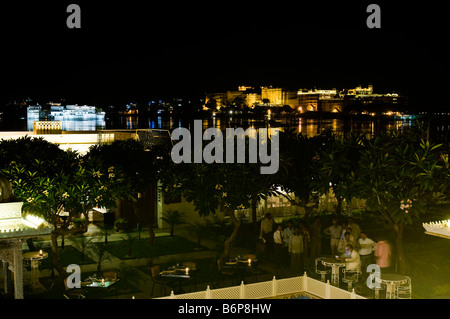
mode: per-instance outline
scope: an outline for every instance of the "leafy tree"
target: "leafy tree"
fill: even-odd
[[[132,251],[134,242],[137,240],[138,236],[137,236],[132,233],[125,233],[125,237],[122,237],[122,240],[124,240],[128,248],[127,258],[128,257],[132,257]]]
[[[238,209],[242,209],[252,207],[254,224],[256,225],[256,208],[258,201],[265,198],[270,194],[274,194],[277,185],[272,181],[273,177],[269,175],[261,175],[260,170],[261,164],[222,163],[200,164],[186,164],[188,163],[175,164],[171,162],[162,176],[161,183],[164,196],[182,196],[189,202],[193,203],[200,216],[208,216],[213,215],[219,210],[223,211],[233,226],[233,229],[229,237],[224,241],[224,247],[223,256],[228,256],[231,243],[235,240],[239,231],[240,222],[236,217],[234,211]],[[235,157],[237,153],[235,148],[234,152]],[[226,153],[226,145],[224,145],[225,149],[224,154]]]
[[[321,151],[320,156],[318,173],[312,183],[314,188],[322,194],[328,194],[331,187],[338,203],[336,210],[337,215],[340,216],[342,212],[342,204],[345,199],[349,211],[351,208],[351,200],[357,193],[356,184],[358,165],[361,155],[362,145],[361,145],[363,137],[352,135],[349,137],[335,137],[330,146],[326,151]],[[351,210],[346,213],[350,214]]]
[[[82,235],[83,236],[79,236],[73,237],[71,239],[72,245],[80,251],[80,260],[83,264],[85,261],[86,251],[88,251],[88,250],[92,243],[91,244],[92,239]]]
[[[414,219],[425,212],[426,204],[436,200],[436,194],[443,190],[444,185],[443,180],[446,176],[444,168],[439,161],[441,154],[441,145],[422,140],[420,144],[409,136],[402,136],[395,132],[393,133],[385,133],[371,139],[365,139],[359,163],[357,184],[358,196],[365,199],[367,208],[380,214],[394,229],[396,236],[396,244],[399,270],[404,274],[406,267],[403,251],[403,231],[406,225],[412,224]]]
[[[23,207],[24,213],[31,213],[41,216],[55,227],[51,235],[53,259],[53,265],[63,278],[68,277],[66,272],[59,262],[58,236],[66,235],[87,231],[88,212],[95,207],[113,207],[116,198],[122,195],[126,186],[120,177],[121,173],[113,167],[106,167],[97,161],[83,158],[73,152],[65,152],[55,145],[40,139],[31,139],[29,136],[15,140],[1,141],[0,146],[1,152],[0,161],[3,165],[0,173],[10,180],[16,198],[24,203]],[[61,212],[67,212],[68,216],[64,220],[59,217]],[[78,220],[74,223],[74,219]]]
[[[312,206],[317,205],[318,199],[317,186],[319,175],[321,154],[326,153],[330,148],[334,139],[334,135],[329,131],[325,131],[318,135],[309,138],[301,133],[297,134],[291,129],[281,133],[280,138],[280,169],[276,177],[276,182],[281,191],[277,193],[288,199],[292,205],[303,207],[307,215],[311,214]],[[292,192],[296,197],[290,196]]]
[[[107,245],[99,240],[98,242],[92,245],[92,250],[97,260],[97,275],[101,277],[102,273],[101,269],[102,267],[102,263],[108,260],[112,257],[108,254],[108,249]]]
[[[149,197],[156,187],[158,179],[168,159],[168,154],[163,150],[155,147],[151,149],[145,147],[142,142],[134,140],[127,140],[123,141],[117,140],[110,144],[102,144],[92,147],[86,157],[98,160],[107,166],[117,167],[123,173],[121,176],[126,182],[128,188],[124,195],[123,199],[129,200],[132,205],[134,213],[142,224],[148,225],[149,235],[149,243],[153,242],[155,235],[153,231],[153,225],[155,212],[152,208],[145,210],[139,209],[139,203],[145,198]]]

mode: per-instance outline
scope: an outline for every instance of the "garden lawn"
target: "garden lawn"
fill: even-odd
[[[107,251],[111,254],[120,259],[143,258],[163,256],[197,251],[195,243],[183,237],[175,236],[172,237],[168,236],[163,236],[154,238],[154,243],[152,247],[149,246],[147,239],[136,240],[132,243],[131,256],[128,256],[129,250],[129,246],[126,240],[109,241]]]

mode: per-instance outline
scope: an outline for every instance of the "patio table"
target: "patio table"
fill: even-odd
[[[346,264],[345,260],[336,259],[336,257],[327,257],[322,259],[322,264],[325,266],[331,267],[331,283],[336,286],[339,286],[339,281],[340,269],[341,267],[345,267],[347,263]]]
[[[408,277],[398,274],[390,274],[388,273],[384,274],[382,273],[380,277],[381,283],[386,285],[386,299],[394,299],[395,297],[395,288],[397,285],[401,285],[407,283],[408,281]]]

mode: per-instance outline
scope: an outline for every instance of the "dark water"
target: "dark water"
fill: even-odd
[[[350,123],[346,123],[341,119],[321,119],[323,120],[300,118],[277,119],[269,121],[265,119],[235,118],[231,117],[221,118],[212,117],[202,119],[203,123],[203,128],[214,127],[222,129],[229,127],[255,128],[266,127],[285,127],[289,126],[297,132],[300,132],[308,136],[313,136],[327,129],[331,129],[334,133],[341,133],[345,130],[359,134],[374,135],[377,130],[377,125],[380,125],[380,131],[406,130],[416,124],[415,121],[407,120],[392,120],[379,123],[375,120],[355,120]],[[174,128],[181,127],[191,128],[193,123],[193,119],[182,118],[163,116],[147,117],[127,116],[117,116],[108,118],[104,122],[88,121],[77,121],[63,122],[63,130],[70,131],[94,131],[98,129],[163,129],[172,131]],[[0,131],[32,131],[32,122],[22,119],[13,122],[0,119]],[[450,120],[442,120],[438,123],[433,123],[431,129],[431,133],[438,138],[447,138],[450,131]]]

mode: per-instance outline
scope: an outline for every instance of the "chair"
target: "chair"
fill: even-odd
[[[348,291],[352,291],[352,286],[353,284],[358,282],[360,274],[360,272],[355,270],[353,270],[343,269],[343,273],[344,275],[342,279],[342,281],[347,283],[348,285]]]
[[[377,288],[374,284],[374,287],[369,287],[370,289],[374,291],[374,299],[380,299],[380,291],[382,291],[386,289],[386,288],[385,284],[379,284],[381,285]]]
[[[109,280],[116,280],[117,278],[117,273],[112,271],[107,271],[103,272],[103,276],[107,282],[108,279]]]
[[[67,284],[67,280],[63,280],[65,289],[65,293],[62,295],[67,299],[86,299],[86,291],[80,288],[69,288]]]
[[[321,281],[324,282],[326,281],[326,276],[328,273],[329,275],[331,271],[329,269],[325,269],[325,268],[322,263],[322,261],[324,258],[325,257],[320,257],[315,259],[315,272],[321,276]]]
[[[412,297],[412,291],[411,278],[407,276],[408,279],[406,284],[401,285],[397,285],[395,288],[395,295],[397,299],[411,299]]]
[[[197,273],[196,262],[191,261],[187,261],[182,263],[182,266],[185,267],[189,268],[189,272],[191,276],[191,278],[194,282],[194,287],[195,291],[197,290],[196,281],[197,278],[196,273]]]
[[[161,293],[164,288],[164,295],[166,295],[166,290],[165,288],[171,281],[160,276],[160,271],[161,273],[160,267],[159,265],[155,265],[151,267],[152,283],[153,281],[152,289],[152,293],[151,293],[153,296],[154,288],[155,284],[159,284]]]

